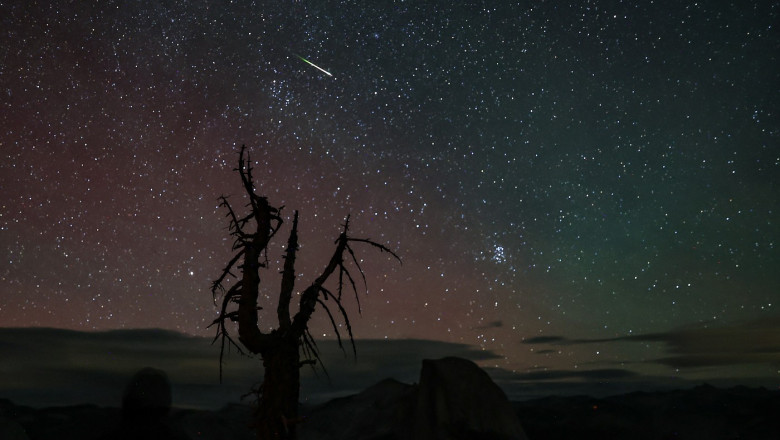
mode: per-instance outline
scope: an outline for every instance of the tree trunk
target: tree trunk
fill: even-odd
[[[366,278],[350,243],[364,243],[390,254],[400,262],[398,255],[388,248],[369,239],[357,238],[348,236],[349,216],[345,220],[342,232],[337,240],[336,249],[324,270],[301,294],[298,312],[290,317],[290,304],[295,286],[296,274],[294,265],[298,246],[298,211],[294,215],[293,224],[288,241],[277,309],[278,328],[264,334],[258,326],[258,301],[260,281],[259,269],[267,263],[269,242],[282,225],[281,208],[272,207],[265,197],[258,196],[255,192],[250,159],[244,156],[246,147],[242,145],[237,168],[251,208],[251,214],[238,216],[224,195],[220,202],[228,211],[230,236],[234,238],[233,249],[238,251],[223,270],[221,276],[211,284],[215,300],[218,292],[224,293],[220,315],[211,325],[218,324],[217,337],[222,336],[222,347],[220,353],[220,379],[222,374],[222,359],[225,352],[225,341],[241,349],[228,332],[225,321],[238,322],[238,340],[252,354],[261,354],[265,373],[255,421],[258,440],[297,440],[297,434],[300,375],[299,347],[303,344],[308,355],[314,355],[305,362],[313,363],[320,358],[308,332],[308,323],[317,305],[321,304],[329,317],[340,347],[341,337],[334,316],[325,301],[329,301],[343,318],[354,353],[355,347],[350,321],[341,302],[344,285],[351,286],[357,300],[358,291],[353,277],[345,264],[345,257],[353,262],[365,283]],[[231,270],[239,267],[242,273],[241,279],[226,292],[223,283],[227,277],[235,277]],[[337,291],[332,292],[323,286],[337,269],[338,273]],[[227,306],[238,303],[238,311],[228,311]],[[250,231],[254,222],[255,232]]]
[[[296,426],[299,421],[298,416],[299,384],[299,355],[297,338],[278,338],[277,344],[262,353],[265,374],[257,417],[257,439],[262,440],[293,440],[297,439]]]

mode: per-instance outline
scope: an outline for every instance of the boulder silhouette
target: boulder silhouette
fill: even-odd
[[[147,419],[160,419],[169,413],[172,402],[170,383],[165,372],[151,368],[144,368],[136,373],[128,383],[123,396],[122,408],[124,417]]]
[[[119,428],[106,435],[101,439],[126,440],[186,440],[190,438],[183,432],[170,426],[166,421],[166,417],[170,411],[172,402],[170,381],[164,371],[146,367],[137,372],[128,383],[125,389],[122,401],[122,420]]]

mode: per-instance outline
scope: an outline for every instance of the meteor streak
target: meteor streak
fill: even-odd
[[[320,67],[311,62],[305,58],[297,54],[293,54],[301,60],[308,64],[312,66],[331,77],[333,76],[331,73]]]

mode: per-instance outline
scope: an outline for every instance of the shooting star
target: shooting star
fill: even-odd
[[[301,60],[308,64],[312,66],[331,77],[333,76],[331,73],[311,62],[305,58],[297,54],[293,54]]]

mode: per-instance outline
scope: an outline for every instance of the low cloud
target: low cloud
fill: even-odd
[[[555,380],[572,379],[582,379],[592,381],[623,379],[639,376],[637,373],[623,369],[597,369],[595,370],[553,370],[533,371],[525,373],[519,373],[515,375],[515,379],[519,380],[528,381]]]
[[[572,342],[561,336],[539,336],[530,338],[524,340],[523,343],[528,344],[564,344]]]
[[[474,327],[472,328],[475,330],[483,330],[487,329],[500,328],[504,326],[503,321],[499,320],[495,320],[497,321],[492,321],[480,326]]]
[[[259,358],[242,357],[233,350],[224,361],[223,383],[219,383],[219,344],[211,345],[211,338],[190,336],[170,331],[147,329],[86,332],[40,328],[0,328],[0,398],[7,398],[17,403],[36,407],[90,403],[106,406],[119,406],[126,381],[140,368],[149,366],[165,370],[172,382],[174,401],[176,406],[215,409],[234,402],[262,380],[262,368]],[[388,377],[407,383],[418,382],[422,359],[456,356],[479,362],[503,359],[494,353],[469,345],[426,340],[403,339],[399,340],[356,340],[357,360],[348,345],[345,355],[332,340],[317,341],[328,377],[318,367],[316,373],[309,368],[302,369],[302,398],[304,402],[314,403],[360,391]],[[581,344],[627,344],[652,341],[665,344],[667,355],[649,362],[676,368],[712,366],[730,367],[739,364],[780,365],[780,318],[768,318],[739,324],[676,329],[668,332],[599,339],[572,339],[561,336],[541,336],[524,340],[525,344],[541,345],[539,352],[549,352],[550,346]],[[484,368],[514,400],[556,394],[579,394],[604,395],[662,386],[677,387],[693,384],[680,377],[651,377],[621,368],[554,370],[514,372],[498,368]],[[754,386],[761,385],[764,378],[756,378]],[[748,384],[744,376],[739,383]]]
[[[544,336],[527,339],[524,344],[574,345],[578,344],[652,342],[661,342],[665,344],[668,355],[653,362],[676,368],[685,368],[711,366],[724,366],[748,364],[767,364],[780,367],[780,316],[773,316],[756,320],[725,325],[718,325],[711,323],[697,327],[689,327],[677,329],[662,333],[653,333],[601,339],[572,339],[561,336]]]
[[[118,406],[127,380],[139,369],[149,366],[165,370],[172,383],[175,405],[185,407],[218,408],[236,400],[263,379],[260,359],[242,356],[234,351],[226,356],[223,365],[223,383],[219,382],[219,343],[211,345],[211,338],[189,336],[175,332],[155,329],[118,330],[103,332],[87,332],[42,328],[0,328],[0,398],[8,398],[20,405],[47,406],[92,403],[105,406]],[[329,374],[328,379],[318,367],[315,374],[309,367],[302,370],[302,398],[310,402],[317,402],[339,395],[357,392],[389,376],[408,383],[417,382],[422,359],[456,356],[478,361],[499,358],[496,354],[466,345],[434,341],[405,339],[401,340],[356,340],[357,360],[353,356],[349,346],[345,355],[338,347],[336,341],[318,340],[321,358]]]

